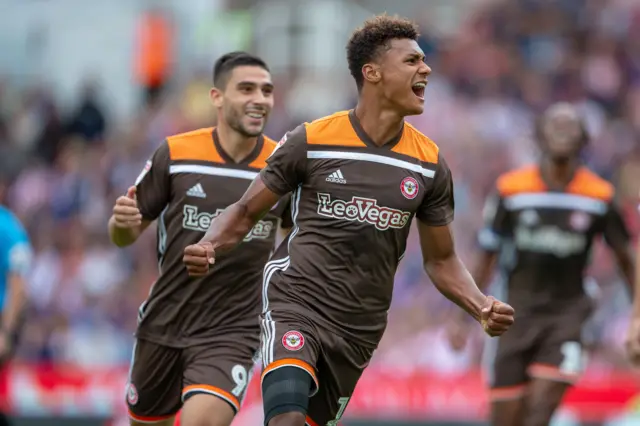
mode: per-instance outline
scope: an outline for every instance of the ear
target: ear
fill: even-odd
[[[221,108],[223,103],[223,95],[219,88],[213,87],[212,87],[209,94],[212,105],[217,108]]]
[[[363,79],[371,83],[378,83],[382,77],[379,65],[372,64],[368,63],[370,64],[365,64],[362,68]]]

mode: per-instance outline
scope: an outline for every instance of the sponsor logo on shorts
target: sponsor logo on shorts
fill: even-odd
[[[297,351],[303,348],[305,341],[304,336],[300,332],[296,331],[289,331],[285,333],[282,339],[282,343],[285,349],[292,351]]]
[[[378,200],[353,196],[350,202],[337,199],[332,200],[330,194],[322,193],[318,193],[318,206],[317,213],[322,216],[356,222],[367,223],[375,226],[379,230],[383,231],[392,228],[401,229],[408,223],[412,213],[386,207],[378,206],[377,201]]]
[[[404,197],[408,199],[414,199],[418,195],[418,191],[419,187],[417,180],[411,177],[407,177],[402,180],[400,186],[401,192]]]
[[[215,213],[200,212],[197,206],[189,205],[184,205],[183,212],[183,228],[200,232],[206,232],[211,224],[212,220],[224,211],[224,209],[217,209]],[[256,239],[267,239],[271,235],[274,225],[271,221],[265,220],[260,220],[245,237],[243,241],[247,242]]]
[[[136,405],[138,401],[138,393],[136,388],[134,384],[133,383],[129,383],[127,387],[127,400],[130,405]]]

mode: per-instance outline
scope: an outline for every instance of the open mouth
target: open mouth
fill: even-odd
[[[249,117],[253,119],[263,119],[265,115],[265,112],[263,111],[249,111],[245,114]]]
[[[262,126],[264,123],[265,118],[267,114],[268,113],[264,110],[256,109],[245,110],[245,114],[248,118],[251,125]]]
[[[425,89],[426,87],[426,82],[417,82],[419,83],[415,83],[412,87],[412,90],[416,96],[422,100],[424,100]]]

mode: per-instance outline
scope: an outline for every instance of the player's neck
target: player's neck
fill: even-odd
[[[224,122],[220,121],[217,126],[217,130],[219,142],[220,145],[227,155],[237,163],[241,162],[249,156],[254,150],[257,143],[258,137],[248,137],[240,134],[231,128]]]
[[[542,163],[541,169],[544,180],[548,183],[549,186],[556,188],[563,188],[572,180],[579,165],[579,159],[573,159],[561,160],[545,157]]]
[[[402,129],[404,122],[404,116],[399,115],[397,112],[382,108],[374,102],[369,102],[365,101],[361,98],[355,108],[355,115],[358,119],[363,130],[376,145],[381,146],[392,140]]]

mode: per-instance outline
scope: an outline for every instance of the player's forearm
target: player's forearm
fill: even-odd
[[[481,291],[485,291],[488,287],[493,273],[496,261],[497,255],[494,253],[487,251],[482,251],[476,261],[476,265],[474,269],[473,277],[474,281],[477,286]]]
[[[482,293],[474,281],[472,276],[456,254],[454,254],[446,258],[429,261],[425,263],[425,270],[438,290],[446,297],[463,309],[476,320],[480,322],[480,315],[481,309],[486,300],[486,296]]]
[[[109,235],[112,242],[117,246],[122,248],[130,245],[134,243],[139,237],[142,232],[143,228],[142,226],[125,228],[117,226],[113,217],[111,217],[108,224]]]
[[[201,241],[211,243],[214,249],[218,253],[230,250],[239,244],[251,230],[254,225],[258,222],[259,217],[253,217],[249,212],[248,208],[242,203],[238,202],[231,205],[227,208],[211,222],[210,227]]]
[[[2,314],[2,320],[0,324],[2,330],[11,333],[15,332],[21,314],[25,308],[27,300],[25,281],[19,274],[11,274],[8,281],[8,299],[5,304],[5,308]]]

